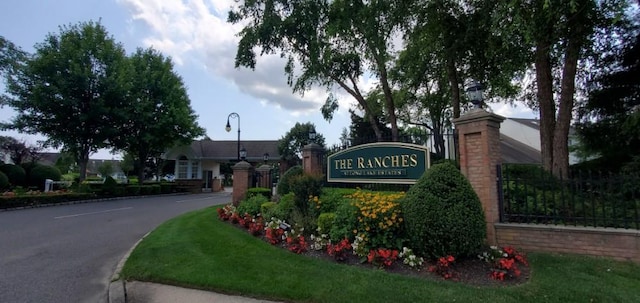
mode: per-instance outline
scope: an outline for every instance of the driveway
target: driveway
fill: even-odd
[[[6,303],[19,302],[106,302],[109,281],[119,261],[140,238],[163,222],[180,214],[214,205],[229,203],[231,199],[230,193],[223,193],[148,197],[18,210],[0,212],[0,302]]]

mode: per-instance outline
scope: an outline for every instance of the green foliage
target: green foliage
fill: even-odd
[[[197,123],[197,117],[190,105],[190,100],[185,86],[181,78],[173,69],[173,64],[170,58],[151,48],[145,49],[138,48],[135,53],[128,58],[125,75],[127,80],[126,92],[126,110],[121,110],[120,114],[128,122],[122,126],[121,134],[126,134],[111,139],[114,149],[125,151],[132,156],[137,164],[138,179],[145,180],[144,167],[149,165],[148,160],[158,157],[165,149],[178,145],[190,144],[193,139],[204,134],[204,130]],[[156,166],[158,161],[151,161]],[[158,173],[156,168],[153,172]]]
[[[56,147],[60,147],[74,155],[80,166],[81,180],[85,177],[85,168],[90,153],[107,146],[126,122],[122,114],[129,112],[124,98],[127,94],[125,87],[130,80],[125,78],[126,53],[123,46],[117,43],[109,36],[105,27],[96,22],[83,22],[73,25],[60,27],[60,33],[47,35],[44,41],[35,45],[35,52],[17,72],[8,79],[6,104],[16,110],[18,114],[7,126],[10,128],[32,133],[42,133],[47,139],[47,144]]]
[[[301,153],[304,146],[310,143],[309,134],[311,130],[315,131],[315,126],[313,123],[309,122],[302,124],[297,122],[279,141],[278,146],[278,150],[283,160],[287,161],[291,165],[297,165],[301,160]],[[325,144],[325,139],[321,134],[317,134],[314,142],[324,148]]]
[[[112,161],[104,161],[97,167],[98,171],[103,178],[105,178],[109,176],[114,173],[114,168],[112,163],[110,162]]]
[[[0,190],[3,190],[8,188],[9,186],[9,180],[7,176],[7,175],[0,171]]]
[[[271,200],[272,192],[269,188],[256,187],[254,188],[249,188],[247,192],[247,197],[251,197],[257,195],[262,195],[266,197],[268,199],[266,200]]]
[[[277,204],[275,209],[272,214],[273,217],[284,220],[290,223],[292,213],[295,208],[294,196],[295,198],[294,193],[289,193],[281,196],[280,200]],[[266,218],[269,219],[271,218]]]
[[[400,201],[407,234],[413,246],[412,247],[417,254],[433,258],[450,255],[455,257],[472,255],[478,251],[485,241],[486,235],[486,229],[484,213],[478,197],[468,181],[455,166],[446,163],[432,166],[406,194]]]
[[[108,195],[115,195],[116,187],[118,187],[118,185],[114,178],[110,177],[112,176],[107,176],[103,184],[102,185],[103,194]]]
[[[136,196],[141,194],[141,186],[139,185],[130,185],[126,186],[126,194],[132,196]]]
[[[290,192],[291,192],[290,184],[291,184],[293,178],[295,177],[303,174],[303,170],[302,166],[297,165],[288,169],[281,177],[276,188],[278,195],[282,196]]]
[[[320,229],[321,233],[329,233],[332,229],[334,221],[336,217],[336,213],[321,213],[318,217],[317,223],[318,229]]]
[[[313,197],[317,197],[321,195],[324,181],[324,177],[320,175],[303,174],[295,177],[291,179],[290,186],[291,190],[294,194],[294,202],[297,209],[305,216],[310,214],[310,206],[309,200]]]
[[[20,166],[12,164],[2,164],[0,167],[0,172],[2,172],[8,177],[10,185],[17,186],[21,186],[26,185],[26,173],[25,169]]]
[[[44,190],[45,180],[50,179],[54,181],[59,181],[61,178],[61,174],[59,170],[55,166],[41,165],[37,165],[31,169],[29,175],[29,185],[38,187],[40,190]]]
[[[357,190],[348,188],[332,188],[326,187],[322,189],[322,193],[320,197],[320,202],[318,210],[319,213],[334,213],[340,205],[350,202],[347,196],[352,194]]]
[[[263,218],[267,219],[265,220],[270,220],[270,218],[275,217],[274,214],[276,210],[277,206],[277,203],[273,202],[266,202],[262,204],[260,208],[260,212]]]
[[[335,213],[334,221],[331,229],[329,233],[331,240],[335,242],[347,238],[352,242],[355,237],[354,231],[357,230],[357,226],[358,208],[352,203],[344,203],[339,205]]]
[[[62,193],[64,194],[46,195],[23,195],[11,197],[0,197],[0,209],[6,209],[20,207],[37,207],[41,205],[65,203],[65,202],[91,199],[96,197],[93,193]]]
[[[253,216],[257,216],[261,212],[261,208],[263,204],[270,201],[264,196],[262,195],[257,195],[249,197],[241,201],[237,207],[238,214],[243,214],[248,213]]]

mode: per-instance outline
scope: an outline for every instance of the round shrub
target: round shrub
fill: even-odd
[[[4,164],[0,166],[0,172],[4,173],[7,177],[11,185],[16,186],[22,186],[26,184],[26,172],[24,168],[20,166],[11,164]]]
[[[7,175],[0,171],[0,190],[1,190],[5,189],[9,187],[9,180],[7,176]]]
[[[273,217],[289,222],[291,221],[292,213],[295,207],[294,200],[294,193],[289,193],[282,196],[271,214]],[[265,219],[270,219],[269,217]]]
[[[261,209],[260,212],[262,216],[263,217],[268,220],[270,220],[271,217],[273,217],[273,213],[275,212],[277,204],[274,202],[266,202],[261,205]]]
[[[336,210],[333,224],[329,233],[331,240],[336,243],[340,241],[345,238],[348,238],[352,242],[355,237],[354,230],[357,230],[358,216],[358,208],[352,203],[348,202],[339,205]]]
[[[54,166],[42,165],[37,165],[31,169],[29,175],[29,185],[38,187],[40,190],[44,190],[45,179],[50,179],[54,181],[59,181],[61,178],[61,174],[58,168]]]
[[[294,202],[297,209],[304,216],[311,214],[317,216],[318,214],[311,212],[310,214],[310,205],[309,201],[310,197],[317,197],[321,196],[324,179],[323,175],[302,174],[291,178],[290,185],[290,189],[294,194]]]
[[[432,166],[409,190],[403,199],[399,199],[405,223],[406,232],[411,244],[411,248],[419,255],[434,258],[450,255],[456,257],[474,255],[482,246],[486,237],[486,225],[482,206],[478,197],[467,180],[456,167],[449,163],[443,163]]]
[[[318,225],[318,229],[324,234],[328,234],[330,231],[333,225],[336,216],[335,213],[322,213],[318,216],[317,225]]]
[[[103,194],[108,195],[115,195],[115,189],[118,185],[114,178],[110,177],[112,176],[107,176],[102,186],[103,192]]]
[[[265,196],[261,195],[255,195],[244,200],[238,205],[237,210],[240,215],[244,215],[246,213],[251,214],[249,215],[255,216],[259,214],[261,210],[261,206],[266,202],[269,202]]]
[[[303,174],[303,170],[302,166],[297,165],[299,166],[294,166],[290,168],[283,174],[278,183],[277,188],[277,194],[281,196],[282,196],[290,192],[291,192],[291,190],[290,186],[292,178],[299,176]]]

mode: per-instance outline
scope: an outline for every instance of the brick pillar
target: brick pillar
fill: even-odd
[[[320,145],[312,143],[303,147],[302,153],[303,161],[303,170],[305,174],[322,174],[323,155],[324,151]]]
[[[258,187],[269,188],[270,190],[272,186],[271,173],[272,167],[266,164],[262,165],[256,169],[258,173],[260,173],[261,176],[259,180]]]
[[[487,226],[487,241],[489,245],[497,245],[494,224],[499,222],[499,206],[496,178],[497,180],[497,165],[501,163],[500,138],[499,128],[501,122],[506,118],[480,109],[475,109],[454,120],[453,121],[458,132],[460,159],[460,168],[462,173],[470,182],[481,202],[484,210]]]
[[[241,161],[236,164],[232,167],[233,171],[233,187],[232,200],[233,204],[237,206],[246,196],[246,194],[250,185],[253,172],[253,167],[249,163],[245,161]]]

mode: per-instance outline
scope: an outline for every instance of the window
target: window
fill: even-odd
[[[197,179],[199,176],[199,161],[187,159],[185,156],[180,156],[177,161],[177,179]]]

